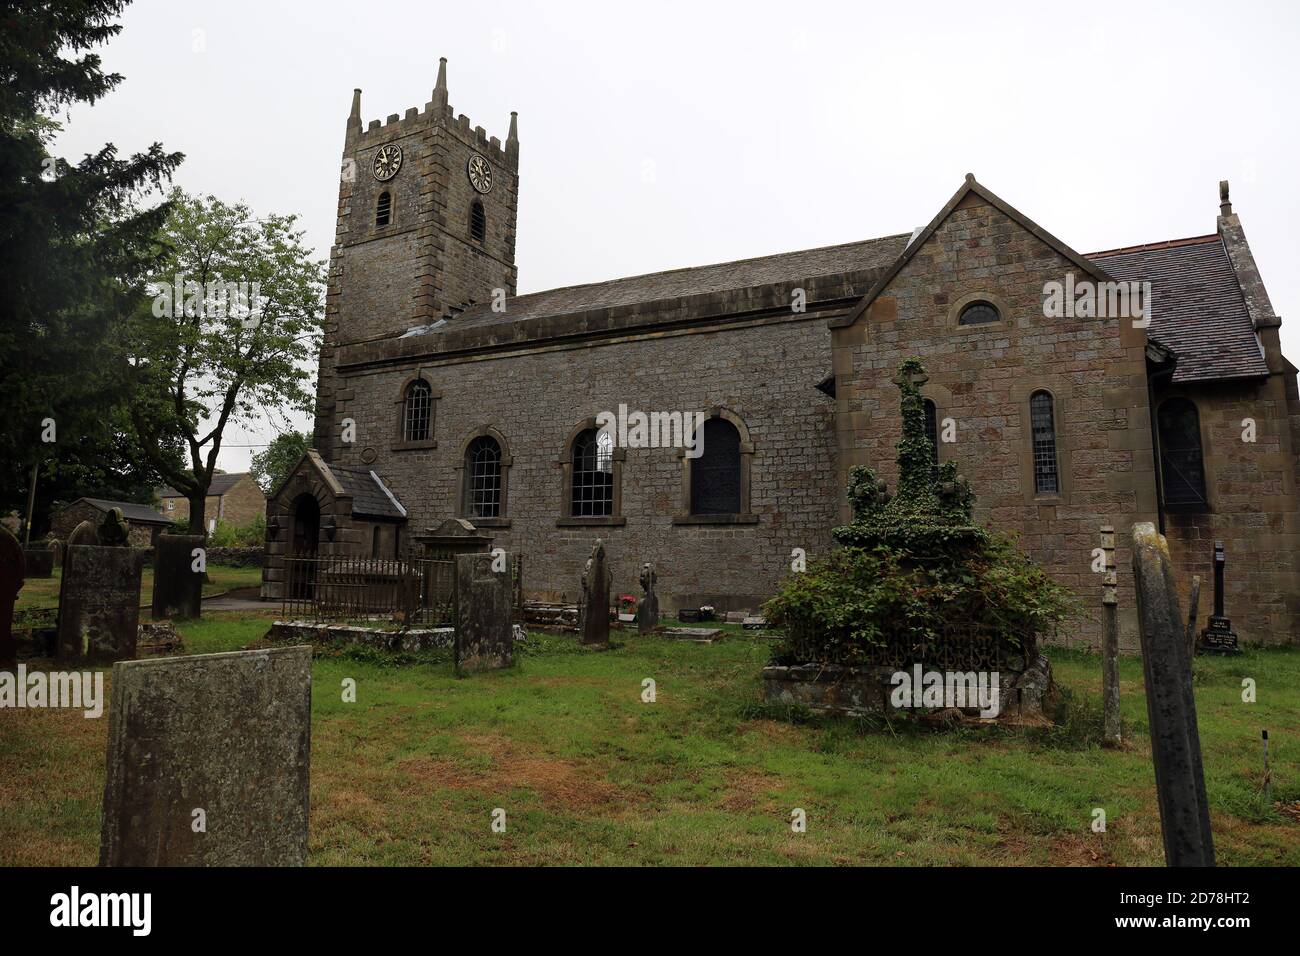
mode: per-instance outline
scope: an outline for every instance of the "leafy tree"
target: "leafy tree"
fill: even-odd
[[[131,309],[159,252],[154,240],[167,211],[165,206],[139,209],[142,199],[168,179],[184,157],[154,144],[146,151],[120,160],[112,143],[74,163],[50,154],[50,143],[61,126],[47,115],[78,103],[92,103],[113,90],[123,77],[103,72],[99,55],[89,52],[119,33],[123,0],[84,0],[74,3],[6,3],[0,14],[0,254],[5,281],[0,284],[0,441],[0,510],[24,509],[33,466],[40,465],[40,503],[89,491],[141,497],[155,478],[121,419],[106,411],[129,400],[106,346],[111,325]],[[155,449],[160,458],[175,453],[174,445]]]
[[[265,494],[270,495],[283,481],[311,444],[311,435],[296,430],[278,434],[265,450],[252,456],[250,464],[250,472]]]
[[[170,195],[171,210],[161,238],[165,253],[149,284],[154,300],[138,310],[121,329],[123,350],[131,358],[121,371],[132,383],[131,419],[147,459],[189,502],[192,527],[205,527],[205,502],[226,428],[232,421],[247,423],[290,410],[310,411],[314,403],[312,360],[319,346],[323,316],[324,262],[312,259],[293,215],[271,214],[259,219],[243,202],[228,204],[212,196],[192,197],[176,189]],[[157,450],[178,441],[186,452],[186,467],[177,467]]]

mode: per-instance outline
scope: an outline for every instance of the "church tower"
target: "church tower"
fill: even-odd
[[[331,462],[336,441],[334,357],[338,346],[398,335],[408,329],[454,315],[468,305],[489,301],[499,288],[508,297],[516,292],[515,240],[517,215],[519,146],[516,114],[512,113],[505,145],[462,115],[456,116],[448,101],[446,58],[441,59],[430,103],[362,126],[361,89],[354,90],[344,143],[335,242],[331,250],[324,337],[320,354],[314,446]]]

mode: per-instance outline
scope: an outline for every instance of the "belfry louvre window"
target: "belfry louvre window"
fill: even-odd
[[[975,325],[992,323],[1000,321],[1000,315],[998,311],[993,305],[983,301],[971,303],[961,311],[958,320],[959,325]]]
[[[476,199],[471,203],[470,216],[470,234],[473,241],[481,243],[486,239],[486,217],[483,205],[480,200]]]
[[[465,513],[468,518],[501,518],[502,486],[502,455],[500,446],[496,440],[489,436],[480,436],[472,441],[466,451],[465,469],[467,475]]]
[[[417,379],[408,385],[403,404],[403,440],[409,442],[426,441],[431,437],[432,423],[432,389],[427,382]]]
[[[695,515],[716,515],[739,514],[741,510],[741,468],[740,435],[735,426],[724,418],[710,418],[704,421],[702,431],[703,451],[700,457],[692,462],[690,472],[691,494],[691,513]]]
[[[592,427],[579,434],[572,445],[571,512],[571,517],[608,517],[613,515],[614,488],[613,441],[610,433]]]
[[[937,407],[934,401],[930,399],[924,399],[923,403],[924,411],[924,424],[926,436],[931,446],[931,459],[933,468],[937,469],[939,464],[937,420]]]
[[[1034,486],[1035,494],[1059,494],[1060,482],[1058,468],[1057,441],[1052,397],[1047,391],[1037,391],[1030,397]]]
[[[1182,510],[1201,510],[1207,506],[1206,483],[1198,411],[1193,402],[1184,398],[1170,398],[1159,406],[1157,417],[1162,486],[1165,505]]]
[[[378,198],[376,209],[376,215],[375,226],[380,227],[389,225],[391,218],[391,196],[389,192],[383,191]]]

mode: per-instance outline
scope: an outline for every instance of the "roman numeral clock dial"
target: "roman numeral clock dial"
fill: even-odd
[[[469,180],[476,191],[485,194],[492,188],[492,168],[482,156],[476,154],[470,157],[467,166],[467,172]]]
[[[400,146],[390,144],[382,147],[376,152],[373,163],[373,174],[376,180],[384,182],[392,179],[400,169],[402,164],[402,151]]]

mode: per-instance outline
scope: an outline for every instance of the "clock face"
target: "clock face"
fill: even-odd
[[[373,163],[373,174],[378,181],[387,181],[393,178],[401,168],[403,157],[401,147],[391,144],[380,148],[375,155]]]
[[[470,157],[467,166],[468,178],[474,188],[481,193],[486,193],[492,188],[492,171],[490,165],[482,156],[475,154]]]

